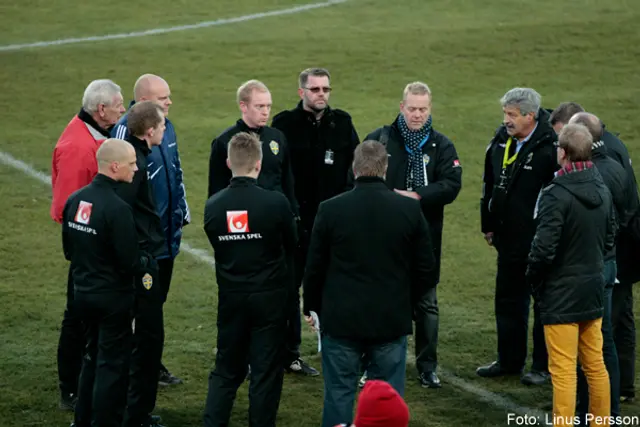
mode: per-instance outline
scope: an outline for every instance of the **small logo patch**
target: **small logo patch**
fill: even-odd
[[[423,157],[423,159],[424,165],[428,165],[430,161],[430,156],[428,154],[424,154]]]
[[[248,211],[244,210],[245,211],[227,211],[227,218],[228,232],[233,233],[245,233],[249,232],[248,221]]]
[[[457,159],[456,158],[453,162],[453,166],[454,168],[459,167],[461,167],[460,161]]]
[[[87,225],[89,223],[92,210],[92,203],[87,202],[83,201],[80,201],[74,220],[76,222]]]
[[[269,144],[269,147],[272,152],[274,155],[278,155],[279,151],[279,145],[276,141],[272,140]]]
[[[153,284],[153,280],[152,276],[148,273],[146,273],[142,278],[142,283],[143,287],[147,290],[149,290],[152,288]]]

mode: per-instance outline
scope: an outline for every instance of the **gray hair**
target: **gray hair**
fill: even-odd
[[[536,118],[537,118],[541,103],[541,95],[533,89],[529,88],[513,88],[506,93],[501,99],[500,101],[503,108],[510,106],[519,106],[520,114],[524,116],[533,112]]]
[[[83,108],[87,113],[92,114],[98,111],[98,106],[102,104],[107,106],[111,106],[113,102],[113,98],[117,95],[121,93],[121,88],[117,84],[110,80],[106,79],[101,79],[99,80],[95,80],[90,83],[85,90],[82,101]]]
[[[418,95],[428,95],[431,100],[431,90],[427,84],[419,81],[415,81],[406,85],[403,91],[403,101],[406,101],[406,99],[409,94]]]
[[[385,146],[380,142],[373,140],[367,140],[357,146],[354,151],[353,170],[356,178],[361,176],[378,177],[384,177],[386,173],[388,164],[388,156]]]

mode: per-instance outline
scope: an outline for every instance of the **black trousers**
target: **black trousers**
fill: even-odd
[[[289,292],[289,297],[287,307],[287,325],[285,345],[285,350],[283,354],[285,366],[289,366],[294,361],[300,357],[301,333],[301,319],[300,296],[300,290],[303,279],[308,250],[308,240],[303,238],[299,243],[292,261],[293,265],[293,291]]]
[[[633,283],[616,283],[613,288],[612,301],[612,326],[615,344],[618,356],[620,375],[620,395],[627,397],[635,397],[635,388],[634,384],[635,374],[636,338],[635,320],[633,310]]]
[[[286,329],[286,319],[287,289],[256,293],[227,292],[219,294],[217,325],[218,330],[215,368],[210,374],[204,416],[204,427],[217,427],[228,426],[231,412],[238,388],[245,379],[248,359],[251,367],[251,376],[249,386],[249,427],[275,427],[282,388],[284,369],[282,353],[284,345],[284,333]]]
[[[127,385],[132,333],[131,326],[132,310],[134,298],[132,294],[98,294],[76,293],[75,297],[76,309],[83,322],[86,340],[86,348],[83,361],[78,390],[78,400],[75,411],[75,427],[120,427],[126,402]]]
[[[85,341],[83,328],[81,319],[75,307],[74,298],[74,287],[72,277],[72,265],[69,266],[67,289],[67,300],[62,322],[57,352],[57,360],[60,392],[64,394],[77,394],[79,376],[82,364],[82,358],[85,346]]]
[[[526,365],[528,336],[528,325],[531,300],[531,290],[525,279],[527,264],[526,260],[515,261],[498,256],[495,301],[495,310],[498,340],[498,360],[504,370],[511,371],[521,371]],[[544,330],[540,318],[540,312],[537,302],[534,301],[533,352],[532,370],[548,372],[548,356],[544,336]]]
[[[416,318],[415,322],[416,326],[415,335],[415,345],[416,367],[419,374],[427,372],[434,372],[437,367],[437,352],[439,321],[439,313],[436,289],[438,287],[433,287],[424,294],[416,306],[415,313]]]
[[[164,340],[163,305],[166,300],[173,271],[173,259],[162,259],[158,261],[159,270],[157,276],[153,278],[151,289],[146,289],[142,284],[142,278],[137,276],[135,285],[134,324],[133,346],[131,358],[130,377],[125,426],[130,427],[136,426],[149,421],[151,413],[155,407],[158,387],[158,377],[161,366],[161,362]]]

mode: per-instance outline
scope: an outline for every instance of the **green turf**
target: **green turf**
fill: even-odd
[[[42,172],[50,172],[51,152],[60,132],[79,108],[83,90],[91,79],[110,77],[122,86],[126,99],[131,97],[133,82],[142,73],[151,72],[164,76],[171,85],[174,103],[170,116],[177,129],[188,197],[195,223],[185,228],[185,239],[194,247],[209,249],[201,227],[211,139],[238,118],[234,91],[245,79],[260,78],[273,90],[274,112],[296,105],[297,73],[309,66],[327,66],[333,74],[331,105],[350,111],[361,137],[395,117],[404,84],[416,80],[425,80],[434,92],[434,127],[453,139],[463,164],[463,188],[456,202],[446,210],[442,280],[439,289],[441,316],[439,357],[443,367],[469,382],[531,408],[541,408],[551,397],[551,388],[530,389],[513,380],[486,381],[474,376],[476,365],[493,360],[496,345],[493,307],[495,253],[480,236],[478,207],[484,149],[502,117],[498,99],[513,86],[531,86],[539,91],[547,108],[572,99],[599,115],[627,144],[635,161],[640,161],[637,116],[640,81],[637,70],[640,53],[640,2],[620,0],[559,2],[548,0],[534,2],[450,0],[351,0],[343,4],[296,14],[158,36],[77,44],[0,53],[0,150],[26,161]],[[49,219],[50,188],[32,178],[0,164],[0,199],[5,204],[0,214],[0,297],[3,303],[0,315],[0,426],[64,425],[71,417],[56,410],[57,388],[55,353],[66,285],[66,264],[60,252],[59,227]],[[18,2],[0,5],[0,45],[132,31],[186,24],[304,5],[298,0],[175,1],[98,3],[59,0]],[[184,252],[179,256],[166,312],[167,338],[164,362],[187,384],[160,391],[157,411],[171,426],[199,425],[215,346],[216,287],[212,269]],[[415,426],[506,425],[506,410],[482,401],[477,395],[450,384],[438,391],[426,391],[415,386],[413,365],[409,367],[407,396]],[[322,380],[286,377],[278,426],[319,425],[322,402]],[[312,332],[304,330],[303,354],[313,365],[320,366]],[[247,390],[241,387],[233,417],[238,425],[246,424]],[[640,414],[640,404],[622,406],[626,415]]]

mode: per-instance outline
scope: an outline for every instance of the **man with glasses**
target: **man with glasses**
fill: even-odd
[[[309,68],[300,73],[298,94],[301,100],[294,109],[281,112],[274,117],[272,126],[283,132],[289,142],[296,200],[300,206],[299,244],[296,252],[294,264],[294,280],[297,287],[292,294],[290,309],[285,361],[288,372],[317,377],[318,371],[305,363],[300,357],[299,347],[301,343],[301,318],[299,296],[308,250],[309,238],[320,203],[341,193],[352,185],[348,177],[355,149],[359,142],[358,137],[350,116],[347,112],[329,107],[328,103],[331,91],[329,70],[321,68]]]

